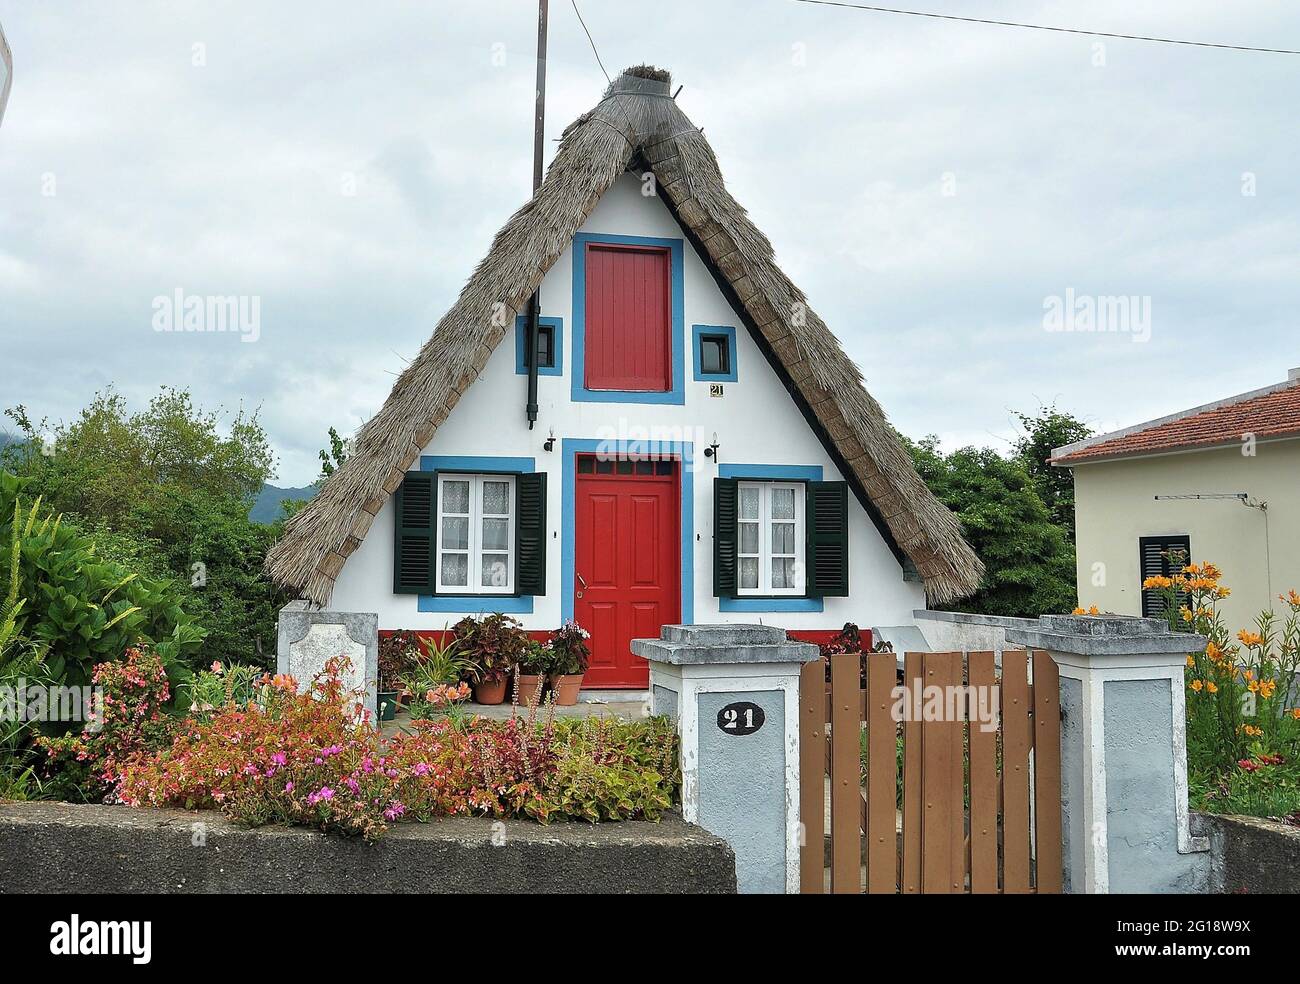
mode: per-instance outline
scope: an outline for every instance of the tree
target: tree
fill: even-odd
[[[1053,522],[1061,528],[1073,545],[1075,533],[1075,506],[1073,472],[1069,469],[1052,466],[1049,460],[1054,449],[1085,439],[1093,434],[1092,429],[1069,413],[1057,410],[1054,405],[1040,408],[1036,416],[1014,413],[1025,430],[1014,443],[1014,455],[1028,473]]]
[[[953,607],[986,614],[1033,617],[1072,610],[1076,599],[1074,549],[1059,526],[1054,524],[1027,471],[1018,461],[1005,459],[990,449],[967,447],[946,455],[939,450],[937,437],[931,435],[916,443],[903,436],[918,472],[935,496],[958,516],[969,543],[987,567],[979,592]]]
[[[123,397],[111,389],[98,393],[73,422],[50,430],[34,423],[21,405],[8,411],[23,440],[0,451],[2,462],[28,480],[27,494],[41,495],[46,506],[71,518],[92,538],[99,553],[141,574],[171,578],[188,599],[186,607],[208,632],[199,659],[267,663],[274,646],[276,611],[287,599],[262,576],[262,561],[279,528],[250,523],[247,517],[250,501],[274,473],[274,457],[257,414],[240,411],[227,421],[217,412],[197,408],[187,390],[164,387],[143,411],[130,413]]]

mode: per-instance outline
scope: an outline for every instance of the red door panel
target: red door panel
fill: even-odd
[[[599,390],[665,392],[671,390],[671,292],[670,255],[667,249],[606,244],[588,244],[585,256],[584,383],[588,389]]]
[[[648,684],[648,665],[630,652],[630,639],[658,636],[662,625],[680,621],[680,530],[678,474],[675,462],[669,474],[639,475],[578,473],[575,492],[575,618],[589,633],[592,654],[584,686],[604,688],[645,688]]]

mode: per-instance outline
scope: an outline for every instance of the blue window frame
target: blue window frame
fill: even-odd
[[[550,340],[551,365],[546,365],[547,361],[544,357],[537,374],[551,376],[563,376],[563,319],[554,317],[539,317],[539,327],[544,332],[549,330]],[[515,328],[516,344],[516,374],[527,375],[527,315],[519,315],[516,320]]]
[[[661,404],[684,405],[684,348],[683,239],[628,236],[591,233],[580,233],[574,236],[573,245],[572,352],[571,399],[576,402]],[[671,357],[672,389],[660,392],[592,390],[586,388],[585,377],[586,246],[591,243],[604,243],[668,248],[670,255],[671,281]]]
[[[698,325],[693,325],[692,340],[694,376],[695,381],[716,382],[737,382],[736,328],[729,326]],[[723,371],[709,371],[705,369],[707,354],[705,350],[705,345],[719,345],[722,349]]]

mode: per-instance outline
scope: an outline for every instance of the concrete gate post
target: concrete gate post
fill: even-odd
[[[674,717],[680,734],[683,817],[728,840],[735,854],[738,888],[741,893],[796,893],[799,886],[799,676],[803,664],[821,657],[817,645],[791,641],[782,629],[759,625],[664,625],[660,639],[633,639],[632,652],[650,661],[651,712]]]
[[[1059,666],[1065,891],[1080,893],[1163,893],[1202,891],[1208,874],[1208,840],[1192,837],[1189,826],[1184,678],[1185,657],[1207,643],[1203,636],[1171,632],[1163,620],[1118,616],[1052,616],[1044,616],[1028,627],[1007,630],[1007,643],[1048,651]]]

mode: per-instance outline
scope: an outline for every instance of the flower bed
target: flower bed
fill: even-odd
[[[1213,563],[1182,565],[1178,574],[1148,578],[1142,586],[1162,593],[1172,628],[1199,633],[1209,640],[1204,650],[1188,654],[1186,671],[1187,733],[1190,800],[1193,808],[1207,812],[1300,820],[1300,707],[1296,707],[1296,675],[1300,667],[1300,595],[1294,590],[1280,597],[1282,615],[1267,609],[1257,617],[1254,629],[1244,629],[1231,636],[1218,610],[1218,602],[1231,592],[1220,583],[1222,574]]]
[[[149,686],[152,664],[148,654],[138,652],[128,660],[127,690],[114,686],[104,701],[122,725],[60,741],[49,748],[51,767],[77,760],[89,768],[106,798],[137,806],[216,807],[241,824],[291,823],[375,838],[395,821],[423,821],[453,815],[588,820],[656,819],[675,802],[680,780],[675,732],[664,718],[632,723],[606,719],[536,721],[534,714],[504,721],[464,718],[417,722],[414,733],[386,739],[372,728],[369,712],[340,683],[344,660],[334,660],[303,694],[292,678],[262,676],[242,701],[233,698],[210,710],[211,699],[223,693],[208,680],[198,683],[210,701],[190,703],[190,715],[167,729],[157,714],[158,690]],[[232,672],[215,666],[215,677]],[[145,735],[136,722],[148,722]]]

